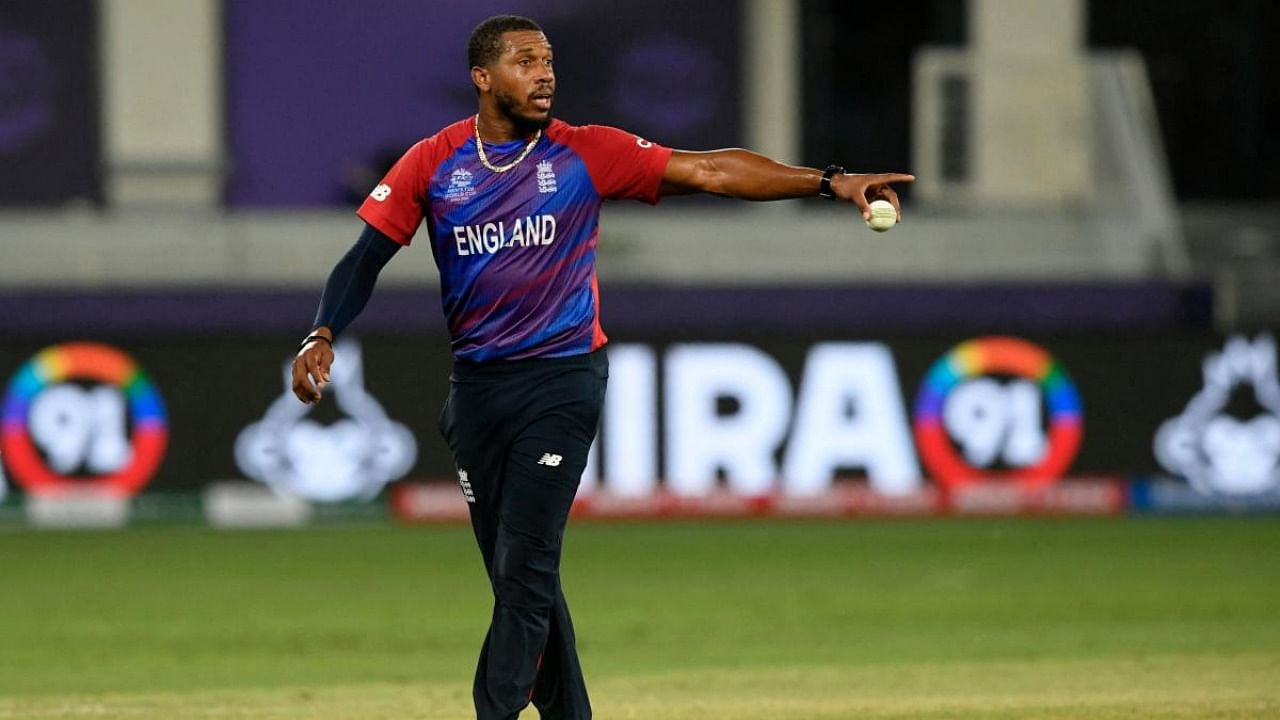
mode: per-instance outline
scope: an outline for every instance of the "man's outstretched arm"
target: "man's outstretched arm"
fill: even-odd
[[[332,342],[355,318],[363,309],[371,295],[380,271],[401,246],[367,223],[354,244],[336,265],[327,280],[311,332],[296,356],[292,365],[293,390],[299,399],[307,403],[319,401],[324,386],[330,379],[329,371],[333,360]]]
[[[703,192],[739,199],[762,201],[810,197],[818,195],[822,184],[823,170],[785,165],[757,153],[741,149],[723,149],[703,152],[673,151],[662,179],[661,195],[677,195]],[[890,187],[890,183],[908,183],[914,181],[914,175],[899,173],[863,174],[837,173],[830,178],[831,191],[835,198],[857,205],[865,220],[870,216],[869,202],[883,198],[893,204],[901,220],[901,212],[896,192]]]

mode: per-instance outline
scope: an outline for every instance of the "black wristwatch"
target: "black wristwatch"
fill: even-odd
[[[832,178],[837,174],[844,174],[845,168],[835,164],[827,166],[821,179],[819,196],[836,201],[837,197],[833,191],[831,183]]]

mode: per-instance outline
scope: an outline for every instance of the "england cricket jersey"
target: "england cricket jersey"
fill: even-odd
[[[395,241],[407,246],[424,219],[441,280],[442,301],[455,357],[472,361],[568,356],[590,352],[604,345],[595,268],[600,206],[605,199],[635,198],[655,205],[671,150],[609,126],[574,126],[554,120],[525,158],[507,172],[490,171],[478,158],[474,116],[454,124],[411,147],[359,208],[358,216]],[[488,164],[501,168],[524,153],[527,140],[483,145]]]

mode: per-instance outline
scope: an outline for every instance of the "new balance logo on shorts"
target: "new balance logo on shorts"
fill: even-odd
[[[558,467],[563,459],[561,455],[549,453],[544,453],[544,454],[537,464],[552,467]]]
[[[469,480],[467,471],[458,468],[458,481],[463,493],[466,502],[473,504],[475,503],[475,498],[473,490]]]

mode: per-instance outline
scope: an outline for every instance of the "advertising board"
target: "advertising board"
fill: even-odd
[[[615,337],[602,429],[582,481],[580,512],[602,516],[717,514],[832,515],[1120,511],[1130,500],[1120,478],[1162,476],[1185,493],[1142,489],[1137,509],[1159,509],[1162,497],[1186,510],[1185,491],[1224,507],[1264,507],[1277,492],[1280,462],[1274,342],[1266,335],[1220,338],[1205,334],[858,338],[798,333],[783,336]],[[122,337],[45,341],[27,337],[0,347],[0,373],[6,377],[0,455],[8,495],[36,496],[89,488],[122,495],[201,491],[213,483],[248,479],[282,495],[321,504],[382,502],[389,489],[394,509],[407,518],[432,516],[421,501],[460,495],[451,460],[435,429],[451,363],[444,340],[432,335],[370,335],[339,342],[333,387],[317,407],[295,401],[285,373],[291,343],[270,338]]]

